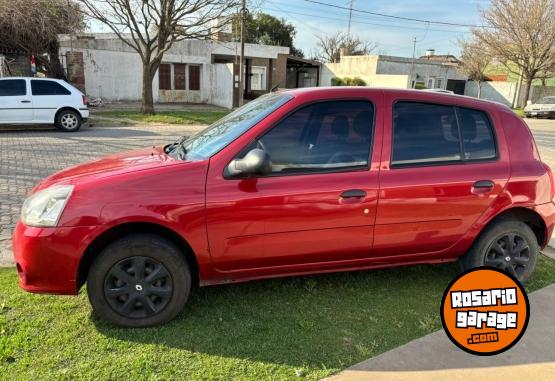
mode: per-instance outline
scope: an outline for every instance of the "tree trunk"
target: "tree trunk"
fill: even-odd
[[[525,107],[529,98],[530,94],[531,87],[533,79],[534,78],[526,78],[525,93],[525,94],[522,107]]]
[[[477,98],[480,99],[481,97],[481,87],[482,83],[481,81],[477,81],[478,88],[477,93]]]
[[[151,63],[147,64],[143,64],[143,79],[142,96],[141,113],[146,114],[154,114],[153,96],[152,83],[153,77],[151,74]]]

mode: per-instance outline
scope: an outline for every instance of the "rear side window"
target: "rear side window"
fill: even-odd
[[[392,165],[408,165],[420,163],[429,163],[457,161],[461,159],[461,151],[459,134],[454,107],[449,106],[407,102],[397,102],[394,107],[393,134],[393,146]]]
[[[397,102],[394,107],[393,124],[393,135],[392,166],[402,166],[427,165],[474,160],[487,160],[496,158],[496,147],[492,127],[486,114],[481,111],[451,106],[412,102]]]
[[[71,93],[70,91],[60,84],[56,82],[52,81],[42,80],[31,80],[31,85],[32,95],[36,96],[55,95],[70,95]]]
[[[26,95],[26,85],[25,80],[17,79],[9,79],[5,80],[0,80],[0,96],[22,96]]]
[[[463,139],[464,157],[467,160],[491,159],[496,157],[496,148],[492,128],[488,118],[486,114],[480,111],[471,109],[459,108],[458,112]]]

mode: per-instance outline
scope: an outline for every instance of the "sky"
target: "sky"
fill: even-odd
[[[469,27],[429,24],[421,22],[407,21],[366,14],[352,11],[351,33],[363,39],[377,43],[378,47],[374,53],[408,57],[412,56],[414,38],[416,38],[416,56],[424,55],[426,49],[435,49],[436,54],[459,54],[457,39],[471,36]],[[303,50],[306,56],[311,56],[310,52],[316,48],[315,35],[329,34],[340,31],[347,32],[349,11],[312,3],[305,0],[262,0],[261,11],[287,20],[296,27],[297,32],[294,42],[295,46]],[[353,0],[352,8],[403,17],[462,24],[480,25],[480,13],[489,6],[489,0]],[[325,3],[348,7],[350,0],[317,0]]]

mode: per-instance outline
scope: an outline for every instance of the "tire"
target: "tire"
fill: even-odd
[[[99,317],[116,326],[129,327],[146,327],[164,324],[175,318],[183,309],[188,299],[191,288],[191,275],[189,267],[180,250],[171,242],[157,235],[145,234],[133,234],[120,239],[106,247],[93,262],[87,278],[87,292],[94,311]]]
[[[485,229],[476,240],[468,252],[459,259],[463,271],[482,266],[496,267],[508,273],[518,279],[521,283],[525,283],[529,278],[535,268],[540,249],[535,234],[528,225],[518,220],[512,219],[500,219]],[[512,245],[508,244],[512,241]]]
[[[65,132],[75,132],[79,130],[82,124],[82,119],[80,114],[73,110],[68,109],[60,111],[56,116],[55,121],[55,126],[59,129]]]

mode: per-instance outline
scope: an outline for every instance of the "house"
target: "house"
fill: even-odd
[[[414,59],[410,58],[381,55],[351,56],[341,56],[339,63],[327,63],[322,66],[321,83],[324,87],[330,85],[333,77],[358,77],[365,81],[368,86],[377,87],[400,88],[434,88],[451,90],[458,94],[463,94],[466,81],[466,77],[457,70],[458,60],[454,61],[448,56],[443,56],[439,59],[432,57],[434,54],[433,50],[429,50],[427,56]]]
[[[238,42],[207,40],[184,40],[176,42],[164,55],[163,61],[153,80],[153,96],[155,102],[177,102],[213,104],[228,108],[237,107],[239,96],[238,83],[240,46]],[[101,33],[102,34],[59,35],[60,54],[67,69],[69,80],[91,97],[99,97],[108,101],[139,101],[142,95],[142,65],[139,54],[113,34]],[[251,99],[268,92],[274,87],[285,87],[286,83],[289,48],[285,47],[253,44],[245,44],[245,89],[243,93],[244,98]]]

